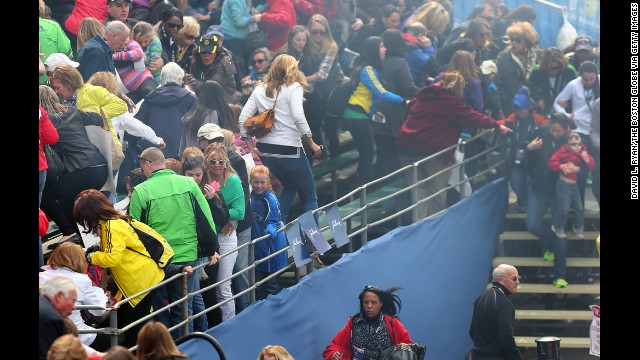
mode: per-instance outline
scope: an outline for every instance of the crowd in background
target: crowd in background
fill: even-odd
[[[133,231],[117,221],[141,220],[162,235],[176,251],[177,272],[189,272],[189,293],[214,283],[287,246],[284,232],[275,231],[286,221],[297,193],[304,211],[319,207],[311,172],[312,164],[341,155],[340,132],[349,131],[359,155],[354,188],[477,134],[480,128],[494,128],[509,137],[507,164],[509,183],[518,200],[515,211],[527,213],[527,229],[542,240],[545,260],[554,262],[554,285],[566,288],[566,215],[571,207],[579,219],[572,224],[575,235],[585,237],[581,225],[587,181],[600,203],[600,61],[599,44],[588,35],[579,35],[568,48],[540,48],[534,8],[524,5],[508,10],[500,0],[481,0],[461,23],[454,25],[451,0],[215,0],[47,0],[40,0],[39,37],[41,67],[39,80],[40,150],[39,207],[64,235],[50,249],[70,254],[50,258],[45,266],[40,240],[41,283],[65,269],[82,282],[77,290],[62,282],[58,287],[80,304],[104,302],[102,293],[97,301],[83,268],[93,265],[116,266],[111,254],[100,260],[116,236],[135,238]],[[248,274],[244,273],[188,301],[189,316],[249,288]],[[249,305],[248,296],[241,296],[189,324],[190,331],[203,331],[235,316]],[[271,105],[279,112],[279,122],[272,133],[260,139],[248,137],[243,122]],[[68,242],[82,246],[81,225],[101,236],[100,249],[93,258],[61,245]],[[179,297],[179,289],[167,288],[137,300],[148,308],[164,306]],[[346,81],[352,88],[338,117],[327,116],[331,92]],[[220,255],[269,233],[273,247],[258,247],[255,259],[248,259],[247,247],[221,259]],[[90,211],[74,208],[78,194],[95,197],[106,217],[91,220]],[[423,179],[457,161],[451,152],[419,169]],[[256,268],[256,282],[283,267],[287,262],[278,256]],[[421,219],[446,208],[447,192],[420,207]],[[101,352],[108,350],[105,337],[80,335],[83,344]],[[446,186],[450,174],[445,172],[419,193],[425,197]],[[259,300],[278,291],[277,277],[258,288]],[[178,322],[180,307],[174,307],[171,316],[156,319],[168,327]],[[470,178],[484,166],[482,156],[465,167]],[[53,164],[45,154],[50,149],[61,158],[62,170],[54,173]],[[466,157],[482,151],[486,144],[479,140],[466,146]],[[203,225],[212,241],[203,249],[200,245]],[[154,285],[167,275],[160,270],[145,284]],[[86,326],[77,309],[71,316],[81,330]],[[172,208],[170,213],[156,212],[152,202]],[[544,225],[542,219],[550,208],[554,226]],[[191,268],[205,262],[211,265],[191,274]],[[122,199],[125,207],[105,210]],[[127,277],[136,278],[134,269],[124,268]],[[123,344],[133,347],[137,339],[129,337]],[[125,287],[112,285],[113,293],[122,293]],[[176,339],[182,334],[178,329],[170,334]],[[177,240],[188,231],[188,241]],[[197,204],[185,209],[177,204]]]

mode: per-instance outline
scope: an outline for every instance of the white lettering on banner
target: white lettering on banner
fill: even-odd
[[[631,30],[638,30],[638,4],[636,3],[631,3]]]
[[[593,312],[594,316],[590,328],[590,349],[589,354],[600,357],[600,306],[596,305],[591,305],[590,307]]]

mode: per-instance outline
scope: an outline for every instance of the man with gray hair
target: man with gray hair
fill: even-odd
[[[63,318],[69,316],[75,308],[75,304],[79,290],[79,286],[75,282],[69,278],[64,276],[55,276],[43,283],[40,289],[39,304],[39,360],[46,360],[48,351],[55,339],[66,333],[65,324]]]
[[[182,154],[179,153],[179,148],[182,128],[181,121],[186,112],[190,110],[197,100],[196,95],[183,85],[183,80],[185,73],[183,69],[175,62],[169,62],[161,69],[161,86],[155,89],[147,95],[138,112],[136,118],[151,127],[156,133],[160,137],[164,139],[166,146],[162,151],[165,157],[170,157],[180,160]]]
[[[163,236],[174,250],[173,264],[195,267],[197,258],[208,257],[210,265],[215,265],[220,258],[218,253],[219,247],[214,223],[209,205],[199,186],[189,177],[179,175],[165,166],[165,157],[161,150],[155,147],[148,147],[139,156],[140,166],[148,179],[134,187],[130,202],[129,212],[132,217],[147,224]],[[159,299],[154,299],[153,308],[157,309],[182,297],[181,281],[172,281],[158,292]],[[182,305],[171,307],[169,319],[164,314],[158,317],[168,328],[182,321]],[[200,271],[187,276],[187,291],[192,294],[200,289]],[[207,316],[201,316],[189,323],[189,332],[208,330]],[[193,314],[193,303],[202,302],[201,293],[187,300],[189,317]],[[175,340],[184,335],[181,327],[171,332]],[[166,65],[176,64],[172,62]]]
[[[475,300],[473,314],[469,334],[473,341],[473,346],[466,359],[471,360],[485,360],[490,359],[519,360],[523,359],[513,337],[513,330],[515,319],[515,309],[509,297],[517,292],[520,281],[518,271],[514,266],[506,264],[500,264],[493,270],[491,287],[486,290]]]
[[[120,21],[110,21],[105,28],[105,35],[97,34],[83,45],[78,52],[76,59],[80,64],[77,69],[82,75],[84,81],[87,82],[90,77],[95,73],[101,71],[106,71],[111,72],[117,75],[113,59],[113,53],[123,49],[125,44],[129,41],[130,30],[128,26]]]

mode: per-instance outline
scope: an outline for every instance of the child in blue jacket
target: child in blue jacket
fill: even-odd
[[[251,207],[253,214],[252,233],[252,240],[270,234],[269,238],[260,241],[255,244],[255,260],[261,260],[273,254],[287,246],[285,231],[277,232],[283,225],[281,220],[280,205],[270,183],[269,169],[263,165],[256,165],[251,169],[249,180],[252,187],[251,198]],[[288,265],[288,255],[286,251],[274,256],[256,266],[255,273],[255,282],[260,281]],[[265,282],[256,289],[256,300],[265,299],[268,294],[276,294],[278,290],[278,277],[276,276]]]

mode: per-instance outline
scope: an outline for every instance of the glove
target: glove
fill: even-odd
[[[89,253],[85,253],[85,256],[88,263],[90,264],[92,263],[91,259],[95,252],[91,252]]]
[[[91,263],[91,258],[93,255],[93,253],[99,250],[99,244],[95,244],[85,249],[85,256],[88,262]]]

